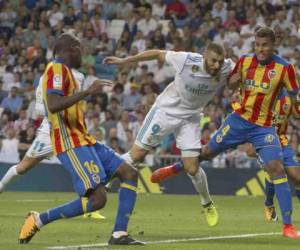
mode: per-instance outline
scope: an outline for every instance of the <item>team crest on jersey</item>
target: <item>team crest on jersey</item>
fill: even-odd
[[[221,143],[223,139],[223,137],[220,133],[218,136],[217,134],[216,141],[217,143]]]
[[[282,107],[285,112],[287,112],[289,109],[289,104],[287,103],[285,103]]]
[[[195,73],[199,71],[199,66],[195,65],[193,65],[192,68],[192,72]]]
[[[53,81],[53,87],[56,88],[60,88],[62,85],[62,79],[61,75],[57,74],[55,76],[54,74]]]
[[[154,138],[153,139],[153,135],[150,135],[147,139],[148,144],[149,143],[152,143]]]
[[[267,134],[264,139],[264,140],[266,143],[270,143],[274,141],[275,138],[274,135],[270,134]]]
[[[273,69],[268,71],[268,75],[269,79],[271,79],[275,77],[276,75],[276,71]]]
[[[93,181],[97,184],[101,183],[100,182],[100,177],[96,174],[95,173],[92,177]]]

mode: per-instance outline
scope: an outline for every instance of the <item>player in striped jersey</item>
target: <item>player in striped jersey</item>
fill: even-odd
[[[231,85],[235,85],[241,89],[241,107],[227,117],[225,121],[207,145],[204,146],[200,155],[200,160],[209,160],[229,148],[248,142],[253,144],[256,151],[264,163],[265,168],[274,184],[274,187],[279,203],[283,220],[283,226],[282,230],[283,236],[300,239],[300,235],[292,224],[291,213],[292,215],[292,201],[290,188],[288,184],[287,177],[282,163],[283,157],[280,142],[275,129],[272,123],[273,109],[281,89],[285,87],[294,102],[299,89],[299,85],[294,66],[283,59],[274,53],[275,47],[275,36],[274,31],[266,27],[257,29],[255,36],[255,53],[242,56],[239,60],[231,74],[229,81]],[[153,174],[156,180],[162,181],[178,172],[182,164],[176,163],[169,167],[159,169]]]
[[[286,134],[287,133],[288,121],[291,115],[299,117],[300,114],[299,105],[293,105],[290,97],[285,89],[283,89],[280,94],[279,98],[276,103],[275,108],[273,119],[276,125],[277,129],[277,133],[281,144],[283,156],[283,164],[286,172],[293,182],[296,194],[296,195],[300,201],[300,166],[298,161],[294,152],[289,144],[288,138]],[[276,221],[278,217],[275,210],[273,199],[275,194],[274,185],[268,175],[266,175],[265,184],[265,193],[266,197],[265,202],[265,216],[268,221]],[[256,156],[254,148],[249,146],[248,154],[252,156]],[[258,158],[261,165],[264,163]]]
[[[53,155],[53,150],[50,139],[50,130],[48,122],[47,117],[45,117],[45,110],[43,102],[42,93],[42,82],[43,78],[41,76],[36,92],[35,109],[36,115],[43,116],[43,120],[41,124],[37,130],[37,134],[35,139],[22,160],[18,164],[11,166],[0,181],[0,193],[2,192],[6,185],[8,185],[11,181],[17,177],[26,173],[36,166],[43,160]],[[72,73],[76,81],[82,90],[84,79],[84,75],[75,69],[72,69]],[[83,216],[86,218],[90,218],[101,219],[106,218],[96,211],[91,213],[87,213]]]
[[[59,36],[56,42],[55,49],[56,58],[48,64],[43,75],[43,99],[46,109],[46,113],[50,126],[50,135],[54,153],[62,163],[64,168],[70,173],[74,187],[79,197],[75,200],[57,207],[48,210],[42,213],[30,212],[27,217],[19,235],[19,242],[22,244],[28,243],[31,239],[41,227],[56,220],[64,218],[70,218],[103,208],[106,202],[106,191],[105,184],[113,177],[117,177],[121,180],[119,195],[119,205],[114,229],[108,244],[139,245],[144,243],[135,240],[128,235],[127,230],[129,219],[134,207],[136,198],[137,176],[137,170],[128,164],[112,150],[103,144],[97,143],[93,136],[88,134],[84,120],[83,109],[83,99],[92,94],[97,94],[101,89],[103,85],[110,85],[111,81],[101,80],[95,81],[87,90],[81,91],[71,71],[71,68],[79,68],[81,64],[81,43],[76,37],[70,34],[65,33]]]

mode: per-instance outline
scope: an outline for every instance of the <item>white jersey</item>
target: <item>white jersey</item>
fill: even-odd
[[[225,59],[224,63],[219,74],[216,76],[212,76],[207,73],[204,68],[204,59],[202,55],[197,53],[179,52],[168,51],[166,54],[166,61],[174,67],[176,71],[175,78],[158,97],[154,105],[168,114],[172,116],[179,117],[184,119],[200,113],[202,110],[212,98],[216,94],[217,90],[226,84],[230,72],[233,66],[233,62],[229,59]]]
[[[42,90],[43,74],[40,78],[38,88],[37,86],[36,93],[36,106],[35,104],[36,113],[39,115],[44,116],[44,118],[39,128],[38,127],[38,132],[40,132],[45,133],[50,135],[50,129],[48,121],[46,115],[45,107],[44,106]],[[78,71],[74,69],[72,69],[72,73],[79,86],[80,91],[81,90],[83,89],[84,75]]]

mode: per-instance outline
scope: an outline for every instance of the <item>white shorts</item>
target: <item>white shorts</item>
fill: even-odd
[[[35,139],[29,149],[27,150],[26,155],[27,157],[34,158],[45,158],[49,157],[53,155],[53,150],[51,142],[50,135],[47,133],[40,131],[39,130]]]
[[[176,146],[184,153],[185,150],[191,152],[185,156],[197,156],[200,154],[199,150],[201,147],[200,139],[201,135],[200,124],[200,114],[191,117],[187,119],[182,119],[169,115],[154,105],[148,113],[144,120],[143,125],[138,134],[136,139],[135,144],[148,150],[157,146],[158,146],[162,139],[169,134],[174,132],[176,140]]]

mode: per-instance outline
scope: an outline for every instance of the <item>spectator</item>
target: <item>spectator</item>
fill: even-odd
[[[135,105],[139,102],[141,101],[141,96],[138,92],[138,90],[139,86],[135,83],[132,83],[130,86],[130,93],[125,95],[124,98],[122,105],[124,108],[124,109],[129,111],[133,110]]]
[[[8,92],[3,90],[3,83],[1,79],[0,80],[0,103],[2,103],[2,100],[6,97],[8,96]]]
[[[19,162],[19,154],[18,149],[19,141],[16,137],[16,132],[14,129],[10,128],[6,131],[7,138],[0,140],[0,162],[16,163]]]
[[[158,25],[157,21],[153,18],[152,13],[152,9],[147,7],[144,13],[144,17],[137,22],[138,31],[139,29],[143,34],[144,36],[148,36],[149,33],[155,31]]]
[[[169,4],[167,5],[166,12],[166,16],[169,18],[175,17],[177,19],[184,19],[187,15],[187,10],[185,4],[183,3],[179,0],[174,0]]]
[[[55,1],[52,6],[51,11],[50,9],[47,13],[47,17],[48,15],[50,25],[52,28],[58,24],[58,22],[63,20],[64,16],[60,9],[61,6],[59,2]]]
[[[18,90],[16,87],[12,87],[9,96],[4,98],[1,103],[1,107],[10,111],[15,114],[19,112],[22,106],[22,104],[23,102],[21,97],[19,96],[18,95]]]

